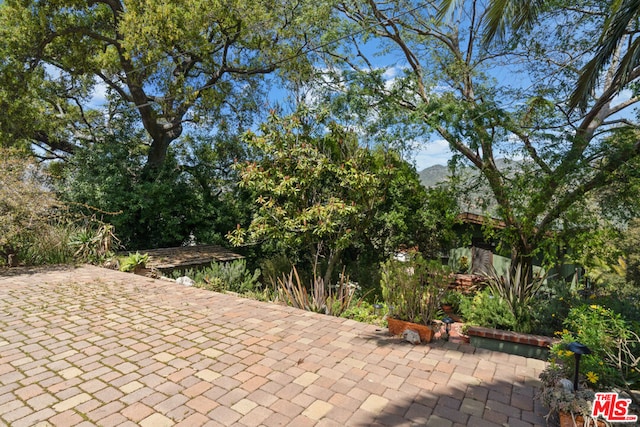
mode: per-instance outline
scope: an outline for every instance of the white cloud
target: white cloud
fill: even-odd
[[[414,153],[413,159],[416,165],[416,169],[420,171],[428,167],[439,164],[440,165],[446,165],[452,154],[448,142],[442,139],[438,139],[432,141],[426,142],[419,145]]]
[[[616,105],[620,103],[628,101],[633,96],[633,92],[629,89],[624,89],[617,95],[612,99],[612,105]]]
[[[90,103],[91,107],[103,107],[106,103],[106,98],[107,86],[104,82],[99,82],[93,87],[92,97]]]

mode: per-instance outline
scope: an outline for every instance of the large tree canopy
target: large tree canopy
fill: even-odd
[[[441,19],[441,2],[385,1],[368,0],[364,2],[344,2],[339,9],[363,32],[358,48],[375,37],[381,43],[387,56],[395,55],[397,76],[392,79],[370,79],[373,73],[381,74],[366,60],[349,62],[352,69],[368,77],[350,81],[366,82],[366,92],[360,84],[355,90],[404,112],[404,116],[427,126],[428,131],[447,141],[459,160],[478,169],[498,206],[494,213],[507,224],[502,237],[512,249],[512,259],[528,262],[554,238],[588,227],[593,196],[613,184],[621,186],[636,176],[639,147],[637,135],[638,120],[633,110],[639,99],[634,91],[618,96],[621,88],[634,86],[635,75],[616,75],[618,61],[629,47],[624,44],[617,45],[618,53],[604,70],[601,87],[589,101],[584,111],[570,110],[568,99],[580,75],[579,71],[591,58],[607,20],[607,7],[601,2],[582,2],[580,8],[554,3],[528,31],[503,43],[487,44],[484,30],[492,12],[483,1],[463,1],[445,19]],[[367,50],[359,48],[355,52],[365,58]],[[497,162],[502,157],[511,158],[514,162]],[[345,85],[347,94],[355,87]]]
[[[330,8],[322,2],[256,1],[160,0],[24,1],[8,0],[0,3],[0,106],[5,114],[0,119],[0,132],[3,142],[37,144],[48,156],[72,153],[83,141],[92,140],[92,129],[103,117],[93,111],[96,92],[105,91],[110,110],[122,109],[135,110],[148,137],[147,167],[158,168],[163,164],[170,144],[182,135],[186,127],[200,124],[228,129],[235,122],[242,128],[251,112],[261,108],[260,97],[264,77],[279,69],[295,79],[306,75],[310,69],[309,53],[317,46],[327,27]]]
[[[376,254],[383,259],[396,251],[401,245],[414,246],[432,254],[440,249],[440,243],[448,238],[447,231],[453,223],[454,210],[447,211],[435,193],[428,195],[426,189],[421,185],[416,172],[392,150],[385,150],[379,147],[373,150],[360,146],[356,134],[331,120],[320,120],[317,124],[311,115],[299,112],[290,117],[281,118],[274,116],[260,128],[260,133],[248,133],[245,138],[248,144],[256,150],[258,159],[237,164],[241,186],[249,191],[256,204],[252,220],[246,229],[240,226],[227,236],[235,245],[274,239],[297,252],[310,254],[313,264],[325,263],[325,283],[329,283],[333,271],[347,248]]]

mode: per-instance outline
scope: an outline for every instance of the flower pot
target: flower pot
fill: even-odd
[[[145,268],[147,267],[144,265],[139,265],[135,267],[134,266],[133,272],[134,274],[144,276],[149,276],[149,274],[153,271],[149,268]]]
[[[577,427],[575,426],[581,427],[585,425],[583,415],[575,415],[575,419],[571,413],[565,412],[559,412],[559,423],[560,427]],[[594,421],[596,420],[591,419],[591,423],[586,425],[592,426],[603,427],[607,425],[601,420]]]
[[[394,336],[401,335],[404,331],[409,329],[418,332],[421,342],[428,343],[432,340],[434,335],[434,331],[432,327],[427,325],[414,323],[396,319],[392,318],[387,318],[389,333]]]
[[[448,315],[453,314],[453,306],[450,304],[441,304],[441,307],[444,312],[444,313]]]

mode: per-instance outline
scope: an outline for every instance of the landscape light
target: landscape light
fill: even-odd
[[[445,334],[446,332],[445,340],[447,341],[449,340],[450,332],[450,326],[455,322],[451,317],[447,316],[443,318],[442,321],[445,325]]]
[[[572,342],[567,345],[568,350],[574,353],[575,360],[575,364],[574,379],[573,386],[574,392],[578,390],[578,383],[579,367],[580,359],[583,354],[590,354],[591,350],[585,345],[578,342]]]

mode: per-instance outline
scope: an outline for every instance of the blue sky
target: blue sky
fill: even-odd
[[[421,142],[419,150],[415,154],[412,159],[415,163],[417,171],[421,171],[427,167],[439,164],[440,165],[446,166],[447,162],[451,157],[452,154],[449,148],[449,144],[445,141],[441,139],[431,141]]]

